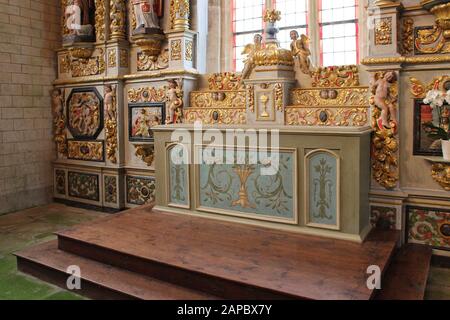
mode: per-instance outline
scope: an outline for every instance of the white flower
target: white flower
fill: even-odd
[[[446,96],[445,99],[448,104],[450,104],[450,90],[446,92]]]
[[[447,93],[444,93],[438,90],[430,90],[427,94],[425,100],[424,98],[424,103],[429,104],[433,109],[437,107],[441,107],[449,96],[448,95]]]

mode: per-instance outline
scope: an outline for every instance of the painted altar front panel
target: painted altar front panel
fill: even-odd
[[[340,230],[340,157],[336,152],[328,150],[320,149],[311,151],[306,155],[305,160],[306,175],[305,182],[305,189],[307,193],[305,205],[306,223],[308,226],[326,228]]]
[[[168,186],[167,191],[168,205],[172,207],[176,207],[190,209],[190,190],[189,185],[190,181],[189,168],[189,157],[188,150],[183,145],[175,144],[169,144],[166,152],[167,156],[167,162],[168,166],[167,171],[167,176]]]
[[[251,150],[238,150],[234,152],[232,148],[225,147],[222,159],[218,158],[221,163],[211,164],[206,157],[202,157],[206,148],[197,145],[195,153],[197,157],[195,164],[196,178],[197,210],[234,216],[248,217],[253,219],[273,221],[297,225],[298,219],[297,203],[298,199],[297,184],[297,149],[285,149],[275,152],[270,156],[279,159],[279,170],[270,171],[270,163],[267,157],[267,151]],[[229,164],[227,153],[231,151],[232,163]]]

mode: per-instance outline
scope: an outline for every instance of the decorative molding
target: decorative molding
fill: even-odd
[[[357,65],[347,65],[349,66],[327,67],[320,67],[312,72],[312,87],[328,88],[339,87],[339,88],[346,87],[356,87],[360,85],[359,80],[359,73]]]
[[[392,35],[393,37],[392,30],[393,32],[392,23],[392,17],[386,17],[382,18],[379,18],[375,19],[375,45],[388,45],[392,44]]]
[[[104,145],[103,141],[82,141],[68,140],[68,159],[73,160],[91,161],[102,162],[104,161]]]

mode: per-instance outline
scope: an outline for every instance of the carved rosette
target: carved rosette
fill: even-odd
[[[375,95],[374,88],[372,88],[372,95],[370,99],[370,104],[372,108],[372,126],[375,131],[372,138],[372,174],[373,178],[378,184],[387,189],[393,189],[397,186],[399,179],[399,162],[398,158],[399,144],[397,136],[397,127],[393,127],[389,129],[385,128],[381,129],[378,124],[382,111],[375,103]],[[393,83],[389,90],[390,102],[395,104],[396,110],[398,107],[398,79]],[[388,72],[375,72],[375,78],[382,78]]]
[[[110,0],[110,39],[116,39],[121,40],[126,38],[126,5],[124,0]]]
[[[170,17],[171,29],[178,31],[182,31],[189,30],[190,26],[189,20],[190,14],[190,0],[171,0],[170,5]]]

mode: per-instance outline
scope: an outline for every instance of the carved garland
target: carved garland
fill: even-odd
[[[399,180],[399,175],[398,156],[399,144],[396,135],[396,127],[389,129],[384,128],[380,129],[378,125],[378,120],[381,115],[381,110],[375,103],[375,92],[372,91],[372,95],[370,99],[370,104],[372,107],[372,126],[375,130],[372,139],[372,170],[374,180],[386,189],[392,189],[396,187]],[[398,106],[398,82],[396,79],[395,82],[391,85],[389,94],[391,98],[391,103],[395,104],[395,106]],[[377,72],[374,78],[382,78],[387,72]]]

